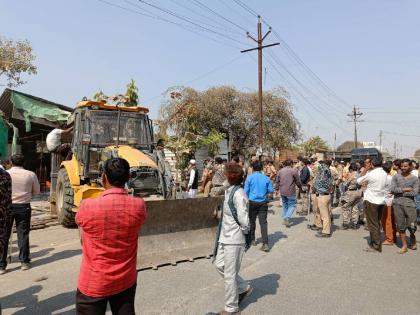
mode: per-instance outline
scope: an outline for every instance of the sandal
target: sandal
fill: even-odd
[[[382,241],[382,245],[391,246],[395,245],[394,244],[394,243],[387,240],[386,239],[383,243]]]
[[[407,248],[402,248],[396,253],[400,254],[404,254],[408,252]]]
[[[362,251],[369,252],[377,252],[377,250],[372,247],[371,248],[370,246],[366,248]]]

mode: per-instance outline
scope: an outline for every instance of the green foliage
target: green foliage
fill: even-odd
[[[125,96],[127,100],[126,106],[137,106],[139,101],[138,88],[136,85],[134,80],[132,78],[131,80],[127,85],[127,89],[125,95]]]
[[[94,100],[98,102],[102,102],[119,105],[120,106],[124,105],[125,106],[138,106],[139,97],[138,94],[138,89],[133,79],[131,79],[131,80],[127,85],[127,89],[125,95],[119,94],[112,96],[106,96],[102,90],[100,90],[94,94],[93,99]]]
[[[161,134],[173,134],[180,137],[189,132],[206,137],[213,131],[228,136],[232,144],[232,151],[237,154],[248,154],[256,151],[258,139],[258,92],[243,92],[229,86],[221,86],[202,91],[197,91],[188,87],[176,87],[166,91],[170,96],[162,106],[158,123]],[[287,147],[300,138],[299,125],[293,114],[292,108],[285,89],[277,88],[263,93],[264,118],[263,123],[265,148],[276,149]]]
[[[179,170],[183,170],[188,164],[188,157],[191,153],[197,149],[198,144],[201,140],[201,137],[192,133],[188,132],[181,137],[172,136],[164,138],[166,147],[175,154],[176,162],[176,168]]]
[[[27,82],[20,77],[24,74],[32,75],[37,74],[37,67],[33,63],[35,59],[30,42],[26,40],[16,41],[0,37],[0,77],[5,76],[8,87],[17,87]]]
[[[328,151],[329,149],[327,142],[318,136],[314,136],[316,137],[312,137],[303,143],[302,143],[301,147],[305,154],[310,155],[315,153]]]
[[[213,129],[209,134],[200,140],[198,144],[201,148],[201,146],[206,146],[210,155],[210,156],[215,157],[219,152],[219,147],[220,143],[224,138],[224,134],[217,131]]]
[[[105,101],[109,98],[102,92],[104,91],[100,90],[94,94],[93,99],[94,100],[98,102],[107,102]]]

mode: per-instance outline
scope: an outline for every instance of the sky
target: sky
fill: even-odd
[[[252,11],[247,11],[234,0],[149,0],[145,2],[133,0],[50,0],[28,1],[0,0],[0,35],[12,39],[29,39],[37,59],[38,75],[25,77],[27,83],[18,90],[72,107],[85,96],[90,97],[100,89],[109,94],[124,92],[127,84],[132,77],[139,87],[141,104],[150,108],[152,118],[158,118],[159,108],[164,100],[162,93],[170,87],[184,85],[201,90],[220,85],[230,85],[245,91],[257,90],[257,74],[256,53],[241,54],[240,50],[255,46],[252,40],[247,38],[246,30],[255,35],[257,19],[252,12],[256,12],[264,18],[263,32],[270,25],[274,30],[266,39],[265,44],[281,41],[279,46],[264,50],[264,90],[283,85],[288,91],[303,132],[303,140],[318,134],[332,146],[353,139],[353,126],[347,116],[355,104],[363,114],[358,128],[359,140],[379,142],[379,132],[383,131],[382,145],[394,154],[394,141],[400,156],[411,156],[420,145],[420,125],[417,118],[420,113],[420,42],[418,38],[420,0],[316,0],[241,0]],[[177,14],[181,19],[157,9],[158,8]],[[0,85],[7,83],[0,76]],[[176,23],[164,22],[162,18]]]

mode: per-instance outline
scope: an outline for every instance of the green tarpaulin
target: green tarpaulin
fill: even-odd
[[[42,118],[52,122],[66,122],[71,113],[67,111],[63,110],[52,104],[47,103],[42,101],[31,98],[16,92],[11,92],[11,101],[16,109],[19,109],[23,111],[24,115],[26,131],[28,133],[31,129],[31,125],[30,121],[31,117],[36,118]]]
[[[8,127],[2,117],[0,115],[0,159],[6,159],[6,158],[8,155]]]

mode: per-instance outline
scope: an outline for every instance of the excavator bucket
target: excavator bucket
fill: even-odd
[[[179,262],[188,261],[192,261],[198,258],[210,257],[212,253],[218,221],[217,212],[218,207],[222,205],[224,196],[214,197],[174,200],[160,200],[146,201],[148,215],[147,219],[140,232],[137,265],[137,270],[151,269],[156,269],[161,266],[168,265],[175,265]]]

